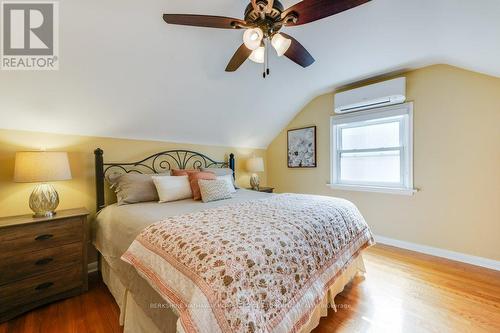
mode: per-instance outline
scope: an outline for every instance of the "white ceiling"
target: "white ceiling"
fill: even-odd
[[[278,133],[311,98],[344,84],[395,70],[420,67],[427,64],[446,63],[500,77],[500,0],[376,0],[350,11],[308,25],[285,29],[307,48],[316,59],[316,63],[304,70],[287,59],[274,56],[271,60],[271,75],[266,81],[261,78],[261,66],[248,61],[235,73],[224,73],[225,66],[241,41],[242,32],[167,25],[162,21],[162,13],[194,13],[241,17],[248,0],[162,0],[137,1],[133,0],[75,0],[60,2],[60,70],[52,72],[0,72],[0,128],[30,130],[63,133],[249,147],[266,147]],[[299,1],[282,1],[286,7]]]

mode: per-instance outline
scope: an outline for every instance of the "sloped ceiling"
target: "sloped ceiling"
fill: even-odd
[[[435,63],[446,63],[500,77],[500,0],[467,1],[461,0],[376,0],[350,11],[308,25],[286,29],[287,33],[301,41],[317,60],[309,69],[302,69],[285,58],[271,57],[271,75],[266,81],[261,78],[261,66],[247,61],[237,73],[224,73],[225,66],[237,47],[241,44],[242,32],[166,25],[162,19],[162,13],[193,13],[241,17],[248,0],[162,0],[139,1],[135,0],[75,0],[60,2],[60,70],[52,72],[0,72],[0,128],[4,128],[90,135],[249,147],[265,147],[310,99],[337,86],[394,70],[414,68]],[[286,7],[298,2],[284,0]]]

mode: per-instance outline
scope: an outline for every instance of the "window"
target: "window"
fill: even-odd
[[[331,121],[332,159],[332,182],[331,186],[335,188],[413,194],[413,179],[412,124],[413,120],[412,103],[405,104],[333,116]]]

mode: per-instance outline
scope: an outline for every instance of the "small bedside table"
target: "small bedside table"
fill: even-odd
[[[269,193],[273,193],[274,192],[274,188],[270,187],[263,187],[261,186],[258,191],[261,192]],[[254,190],[251,188],[246,188],[249,190]],[[257,191],[256,189],[255,191]]]
[[[85,292],[88,288],[87,273],[87,219],[88,211],[82,208],[77,209],[61,210],[52,218],[34,218],[30,215],[17,216],[0,218],[0,322],[8,320],[22,313],[44,304]]]

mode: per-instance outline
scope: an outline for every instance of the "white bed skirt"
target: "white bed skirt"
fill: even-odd
[[[132,292],[127,289],[105,259],[101,257],[102,258],[100,266],[103,280],[106,285],[115,299],[120,309],[120,323],[124,328],[124,333],[162,333],[155,323],[150,319],[136,301]],[[345,286],[355,277],[357,273],[365,273],[365,266],[361,255],[359,255],[338,277],[326,295],[313,311],[309,320],[302,328],[299,333],[308,333],[318,326],[321,318],[327,316],[330,308],[336,311],[336,308],[334,300],[337,295],[342,292]],[[182,326],[178,324],[177,329],[177,333],[183,333]],[[162,332],[165,333],[175,333],[173,332]]]

